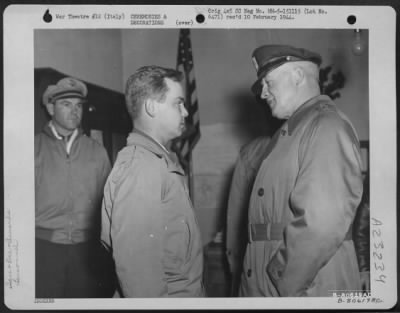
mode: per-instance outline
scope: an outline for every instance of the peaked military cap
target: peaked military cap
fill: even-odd
[[[287,45],[263,45],[254,50],[252,56],[252,60],[256,70],[258,79],[252,86],[251,90],[256,94],[260,94],[262,89],[261,84],[261,79],[269,72],[288,62],[303,61],[309,61],[314,63],[320,66],[322,59],[320,55],[316,53],[303,49]]]
[[[85,84],[81,81],[77,79],[71,77],[67,77],[58,81],[56,85],[49,85],[45,91],[42,98],[44,106],[50,103],[54,103],[55,100],[69,98],[78,98],[85,99],[87,95],[87,88]]]

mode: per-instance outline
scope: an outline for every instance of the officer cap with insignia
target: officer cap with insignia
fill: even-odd
[[[67,77],[58,81],[56,85],[49,85],[45,91],[42,98],[44,106],[50,103],[55,103],[56,100],[60,99],[71,98],[75,98],[86,99],[87,93],[87,88],[85,84],[81,81],[77,79],[71,77]]]
[[[261,82],[262,78],[264,78],[266,74],[284,64],[288,62],[305,61],[309,61],[314,63],[320,66],[322,59],[320,55],[316,53],[303,49],[287,45],[263,45],[254,50],[252,56],[252,60],[256,70],[258,79],[252,86],[251,90],[257,95],[261,94],[262,89]]]

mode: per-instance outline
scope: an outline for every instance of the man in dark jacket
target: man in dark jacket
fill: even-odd
[[[105,149],[99,143],[83,134],[80,125],[82,117],[83,107],[87,93],[87,86],[76,78],[62,78],[56,85],[49,85],[43,95],[43,103],[52,119],[46,124],[42,132],[35,136],[35,176],[36,250],[36,298],[85,298],[101,296],[100,291],[99,273],[93,272],[101,262],[100,257],[99,233],[100,223],[100,211],[103,187],[110,170],[110,163]]]
[[[231,296],[237,296],[242,270],[243,259],[247,241],[247,219],[249,200],[254,181],[260,165],[264,159],[265,153],[270,140],[270,136],[260,136],[243,146],[240,151],[235,167],[230,188],[227,211],[226,240],[226,254],[231,276]]]
[[[370,199],[369,176],[367,175],[364,180],[364,187],[362,199],[357,211],[353,226],[353,236],[356,252],[359,268],[360,273],[361,283],[362,290],[367,292],[370,291]]]

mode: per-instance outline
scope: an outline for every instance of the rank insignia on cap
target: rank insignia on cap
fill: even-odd
[[[67,78],[66,83],[66,85],[68,85],[72,87],[75,87],[77,85],[76,80],[69,78]]]
[[[85,99],[87,95],[87,88],[85,84],[81,81],[77,79],[71,77],[67,77],[60,80],[54,85],[49,85],[45,91],[42,98],[43,104],[46,105],[49,103],[53,103],[56,100],[64,98],[76,98]]]

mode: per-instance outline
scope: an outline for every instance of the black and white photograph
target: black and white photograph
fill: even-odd
[[[213,6],[183,6],[182,11],[156,6],[134,10],[135,6],[83,6],[81,11],[75,6],[42,6],[39,21],[27,22],[31,44],[24,59],[5,51],[11,65],[20,61],[26,81],[19,87],[10,84],[18,80],[5,66],[5,151],[11,151],[5,162],[5,231],[5,295],[12,308],[35,308],[56,309],[71,303],[71,308],[156,308],[160,305],[168,307],[225,308],[300,308],[331,308],[389,308],[397,302],[395,190],[395,146],[382,153],[396,138],[394,44],[388,40],[394,38],[395,28],[390,29],[385,42],[380,28],[366,18],[372,14],[396,13],[381,7],[374,10],[360,7],[341,14],[341,22],[337,25],[322,16],[339,14],[344,9],[323,7]],[[23,118],[29,122],[19,131],[11,117],[24,109],[11,107],[10,96],[20,94],[29,101],[29,113]],[[25,197],[16,193],[14,180],[7,173],[19,166],[19,175],[28,176],[20,188],[27,192]],[[377,66],[377,54],[382,48],[388,52],[386,61]],[[21,155],[11,137],[26,148]],[[382,140],[383,129],[395,132]],[[28,298],[23,304],[15,300],[22,294]],[[15,34],[19,39],[24,31],[22,26]],[[316,19],[308,24],[304,24],[304,17]]]

